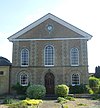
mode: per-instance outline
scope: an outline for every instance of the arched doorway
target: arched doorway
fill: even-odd
[[[55,82],[55,78],[53,74],[49,72],[49,74],[48,72],[45,76],[45,84],[46,90],[46,94],[54,94]]]

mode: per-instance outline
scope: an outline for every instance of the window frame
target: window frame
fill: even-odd
[[[71,50],[70,50],[70,64],[71,64],[71,66],[79,66],[79,51],[78,48],[71,48]],[[73,50],[76,50],[76,51],[73,51]],[[74,53],[74,54],[73,54]],[[76,54],[75,54],[76,53]],[[74,55],[74,56],[73,56]],[[77,61],[77,62],[76,62]]]
[[[21,51],[21,66],[24,67],[25,67],[29,66],[29,50],[27,48],[23,48]],[[27,62],[25,57],[25,61],[26,63],[27,64],[23,65],[24,62],[23,61],[22,55],[23,57],[23,51],[26,50],[27,52]],[[25,51],[24,53],[26,53]]]
[[[5,72],[1,70],[0,72],[0,76],[3,76]]]
[[[77,73],[73,73],[71,76],[71,85],[74,86],[76,85],[80,85],[80,75]],[[77,78],[76,80],[75,78],[76,76],[74,76],[74,81],[73,80],[73,75],[77,75]],[[76,81],[76,83],[72,83],[75,82]]]
[[[55,50],[53,45],[46,45],[44,49],[44,66],[54,66],[55,63]],[[52,56],[51,61],[53,62],[49,65],[49,60],[48,59],[50,59],[50,58],[46,58],[46,49],[47,47],[51,47],[52,48],[52,55],[51,56]],[[50,54],[47,54],[47,56]],[[48,52],[47,53],[48,53]],[[46,60],[47,59],[47,60]],[[47,62],[47,63],[46,63]]]
[[[23,86],[28,86],[28,75],[26,73],[22,73],[20,76],[20,85]],[[22,79],[22,75],[26,75],[27,76],[26,83],[23,84],[22,81],[25,79]]]

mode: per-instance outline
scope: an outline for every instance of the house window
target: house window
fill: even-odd
[[[29,53],[28,49],[22,49],[21,54],[21,66],[28,66],[29,62]]]
[[[0,71],[0,75],[3,75],[4,73],[4,71]]]
[[[50,45],[49,45],[45,47],[44,52],[44,60],[45,66],[54,66],[54,47]]]
[[[70,52],[70,57],[71,65],[74,66],[78,66],[79,64],[79,52],[77,48],[72,48]]]
[[[25,86],[29,85],[28,84],[28,75],[24,73],[20,75],[20,85]]]
[[[79,74],[73,74],[72,77],[72,85],[79,85],[80,83],[80,79]]]

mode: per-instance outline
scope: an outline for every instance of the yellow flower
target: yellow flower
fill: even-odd
[[[29,105],[38,105],[39,103],[43,103],[43,101],[41,100],[30,99],[26,100],[28,99],[22,101]]]

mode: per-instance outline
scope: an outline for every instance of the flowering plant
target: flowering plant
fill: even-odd
[[[27,100],[23,100],[22,102],[28,105],[37,105],[41,103],[43,103],[43,101],[41,100],[29,99],[25,99]]]

